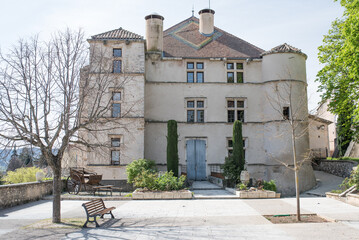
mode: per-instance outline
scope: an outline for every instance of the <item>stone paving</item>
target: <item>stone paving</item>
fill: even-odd
[[[332,199],[322,198],[305,198],[301,199],[302,213],[317,213],[323,217],[338,221],[328,223],[272,224],[261,215],[271,214],[295,214],[295,198],[285,198],[283,199],[268,199],[246,200],[235,199],[217,200],[167,200],[127,201],[107,201],[105,205],[117,207],[114,213],[116,219],[105,219],[100,228],[95,229],[93,224],[89,229],[27,229],[21,228],[42,219],[51,218],[51,202],[44,200],[0,211],[0,239],[265,239],[358,239],[359,233],[359,208]],[[62,218],[85,218],[85,213],[81,206],[82,201],[62,201]]]
[[[42,200],[11,208],[0,210],[0,239],[129,239],[267,239],[314,239],[318,240],[323,239],[328,240],[333,239],[359,239],[359,208],[336,200],[320,197],[312,197],[304,193],[305,198],[301,198],[301,209],[303,214],[314,213],[332,221],[325,223],[273,224],[262,215],[283,214],[296,214],[296,198],[266,199],[204,199],[182,200],[155,200],[123,201],[105,201],[106,206],[116,206],[114,213],[116,219],[107,219],[100,221],[101,227],[95,229],[93,224],[89,229],[73,228],[49,228],[43,229],[23,228],[44,219],[50,219],[52,212],[52,204],[50,200]],[[85,218],[85,213],[81,205],[85,201],[65,200],[62,204],[62,218]],[[330,176],[320,178],[325,179],[316,190],[320,194],[325,191],[326,181],[330,182]],[[220,189],[213,189],[212,191],[225,191]]]

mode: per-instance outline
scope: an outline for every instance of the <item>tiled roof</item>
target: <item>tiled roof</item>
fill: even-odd
[[[164,51],[164,57],[178,57],[201,58],[217,58],[221,57],[232,58],[259,58],[264,51],[261,49],[247,42],[224,31],[218,28],[215,28],[214,33],[210,36],[205,36],[199,32],[199,19],[195,17],[191,17],[168,29],[164,33],[163,45]]]
[[[120,29],[117,29],[99,34],[92,36],[91,38],[95,40],[143,40],[143,37],[139,35],[132,32],[126,30],[122,28],[118,28]]]
[[[262,56],[269,54],[278,53],[296,53],[301,54],[305,56],[306,59],[307,57],[307,55],[303,53],[302,52],[301,50],[290,45],[286,43],[283,44],[273,48],[270,50],[263,53],[262,52]]]

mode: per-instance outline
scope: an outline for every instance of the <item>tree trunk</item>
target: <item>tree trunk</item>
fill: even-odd
[[[53,213],[52,222],[55,223],[60,223],[61,221],[61,194],[62,190],[61,171],[61,167],[59,168],[54,168],[53,171],[54,175],[53,176]]]
[[[296,153],[296,148],[295,131],[292,127],[292,139],[293,157],[294,166],[295,176],[295,180],[296,196],[297,214],[297,221],[301,221],[300,210],[300,199],[299,195],[300,195],[299,185],[299,181],[298,174],[299,170],[297,162]]]

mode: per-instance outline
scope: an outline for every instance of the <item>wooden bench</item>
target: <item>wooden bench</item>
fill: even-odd
[[[83,227],[86,228],[88,222],[94,222],[96,223],[96,227],[99,227],[99,225],[96,220],[96,217],[99,216],[102,218],[103,218],[104,214],[110,214],[113,219],[114,217],[111,211],[115,209],[115,207],[106,208],[102,199],[97,199],[89,202],[83,203],[82,205],[85,209],[87,216],[87,220]],[[90,217],[93,217],[94,221],[90,221]]]
[[[96,190],[99,194],[99,191],[106,191],[106,195],[108,191],[109,193],[110,191],[111,197],[112,195],[113,185],[103,185],[99,186],[96,186],[92,187],[93,191],[93,195],[95,196],[96,194]]]

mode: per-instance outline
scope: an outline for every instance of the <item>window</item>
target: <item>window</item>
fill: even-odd
[[[113,92],[112,95],[112,117],[116,118],[121,117],[121,109],[122,93],[120,92]]]
[[[113,63],[113,73],[121,73],[122,61],[120,60],[114,60]]]
[[[283,107],[283,119],[287,120],[290,119],[290,115],[289,112],[289,110],[290,112],[289,107]]]
[[[204,123],[204,100],[200,99],[201,100],[187,100],[186,107],[187,105],[187,122],[191,123],[192,122]]]
[[[233,141],[231,137],[228,137],[227,140],[227,152],[228,156],[231,156],[233,153]],[[243,146],[244,154],[244,158],[246,158],[246,154],[245,154],[247,146],[247,142],[246,144],[247,138],[243,138]]]
[[[243,63],[227,63],[227,70],[230,70],[228,71],[227,72],[227,83],[243,83],[244,81]],[[236,69],[235,67],[236,65]]]
[[[121,73],[122,71],[122,49],[120,48],[114,48],[113,51],[113,55],[114,59],[113,64],[113,73]]]
[[[118,137],[113,137],[115,138],[111,138],[111,165],[120,165],[120,147],[121,139]]]
[[[235,120],[239,120],[242,122],[244,122],[244,109],[245,111],[244,99],[227,99],[227,121],[230,122],[234,122]]]
[[[202,62],[195,62],[197,63],[191,62],[187,62],[187,82],[190,83],[203,83],[204,81],[204,72],[200,70],[203,70],[204,68],[204,63]],[[199,70],[201,71],[196,71]]]
[[[122,49],[120,48],[114,48],[113,51],[113,56],[116,57],[122,57]]]

